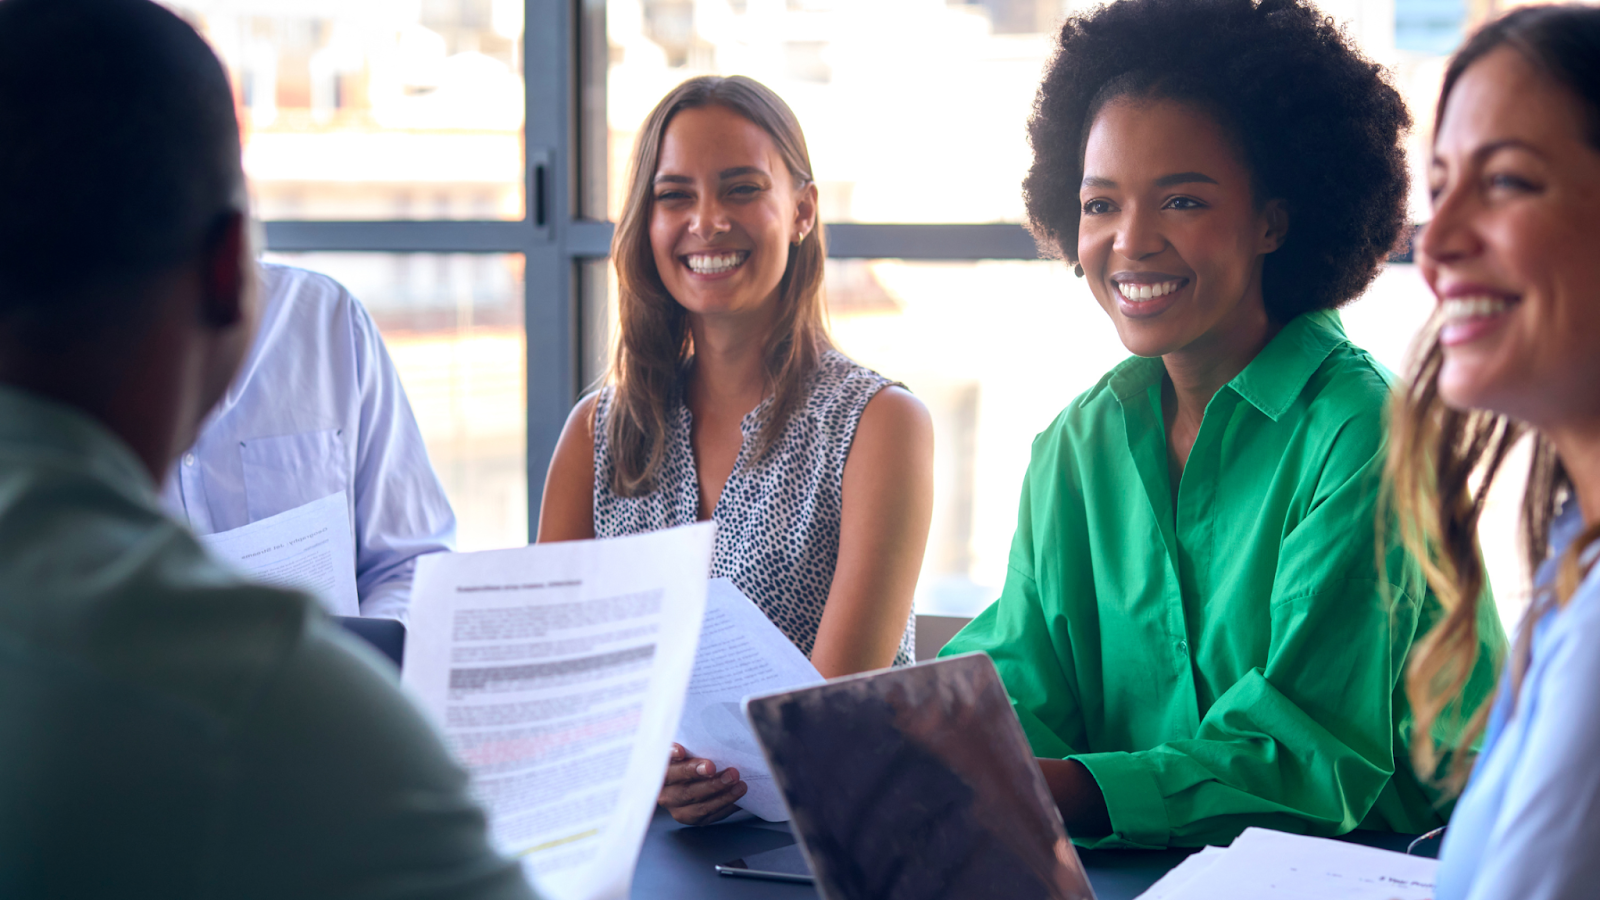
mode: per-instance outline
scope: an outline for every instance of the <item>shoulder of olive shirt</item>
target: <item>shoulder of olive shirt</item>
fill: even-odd
[[[150,479],[120,440],[71,409],[0,386],[0,896],[498,898],[532,898],[520,868],[491,849],[483,813],[468,794],[466,776],[375,654],[344,637],[308,596],[250,584],[209,560],[190,533],[161,514]]]

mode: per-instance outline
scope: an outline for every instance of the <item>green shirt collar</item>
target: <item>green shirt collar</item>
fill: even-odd
[[[87,470],[116,484],[133,488],[153,501],[156,488],[149,474],[127,444],[94,419],[72,407],[11,386],[0,384],[0,452],[15,462],[18,456],[50,461],[54,464]]]
[[[1303,314],[1290,321],[1248,365],[1228,384],[1232,389],[1273,421],[1277,421],[1301,393],[1312,376],[1336,347],[1348,342],[1338,312],[1334,310],[1321,310]]]
[[[1313,374],[1335,348],[1348,341],[1336,310],[1322,310],[1303,314],[1290,321],[1245,368],[1229,382],[1228,387],[1272,420],[1276,422],[1300,394]],[[1116,367],[1109,377],[1108,385],[1120,402],[1144,402],[1148,388],[1158,382],[1165,370],[1160,358],[1132,357]]]

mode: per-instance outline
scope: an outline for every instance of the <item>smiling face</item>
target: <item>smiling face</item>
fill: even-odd
[[[653,257],[662,282],[673,298],[693,315],[770,316],[775,309],[777,293],[788,264],[790,246],[816,225],[816,188],[813,184],[797,185],[773,140],[761,127],[724,106],[685,109],[673,116],[664,133],[654,178],[649,231]]]
[[[1438,380],[1441,398],[1454,407],[1490,409],[1549,430],[1600,417],[1600,292],[1600,154],[1582,132],[1589,115],[1579,100],[1508,47],[1501,47],[1468,67],[1450,93],[1436,141],[1430,179],[1435,214],[1420,241],[1422,272],[1438,298],[1444,361]]]
[[[1269,327],[1260,289],[1263,257],[1280,245],[1287,222],[1279,203],[1255,204],[1251,187],[1251,175],[1223,129],[1212,117],[1177,101],[1124,98],[1108,103],[1093,121],[1084,153],[1078,256],[1095,297],[1111,317],[1125,346],[1138,356],[1226,353],[1229,348],[1247,345],[1258,348]]]

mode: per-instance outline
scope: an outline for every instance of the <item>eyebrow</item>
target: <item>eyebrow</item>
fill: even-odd
[[[1157,179],[1155,184],[1160,187],[1167,187],[1191,183],[1198,183],[1219,184],[1216,180],[1200,172],[1184,172],[1167,175]]]
[[[740,166],[722,170],[719,174],[719,180],[726,180],[747,175],[766,175],[765,170],[755,166]],[[655,184],[668,183],[692,183],[693,179],[687,176],[681,175],[661,174],[652,179]]]
[[[1196,183],[1219,184],[1216,180],[1200,172],[1181,172],[1163,176],[1155,180],[1154,184],[1159,187],[1169,187],[1185,184]],[[1117,183],[1113,180],[1099,176],[1088,176],[1083,179],[1081,187],[1086,188],[1117,188]]]
[[[1514,149],[1522,150],[1547,161],[1549,157],[1540,149],[1522,140],[1514,138],[1507,138],[1486,144],[1472,151],[1471,157],[1476,164],[1480,164],[1501,150]],[[1434,153],[1429,162],[1429,169],[1443,168],[1445,164],[1438,154]]]
[[[1497,152],[1504,149],[1520,149],[1545,159],[1546,154],[1538,148],[1524,141],[1514,138],[1509,138],[1487,144],[1475,150],[1472,155],[1476,159],[1480,160],[1485,159]]]

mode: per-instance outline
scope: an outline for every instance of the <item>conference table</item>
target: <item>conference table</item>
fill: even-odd
[[[700,827],[680,826],[658,808],[652,820],[633,881],[632,896],[638,900],[808,900],[819,896],[813,886],[719,875],[713,868],[716,864],[791,844],[795,841],[786,823],[768,823],[757,820]],[[1195,849],[1147,850],[1078,850],[1099,900],[1132,900]],[[1402,852],[1415,836],[1357,831],[1341,839]],[[1418,854],[1431,856],[1437,853],[1438,840],[1431,840],[1417,849]]]

